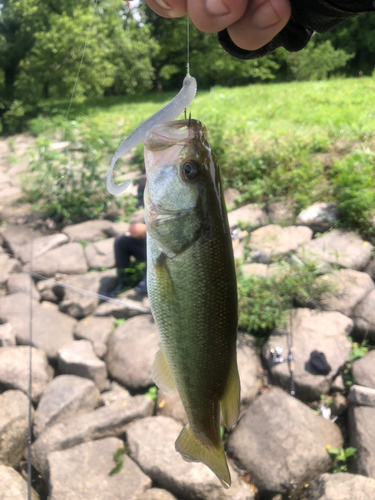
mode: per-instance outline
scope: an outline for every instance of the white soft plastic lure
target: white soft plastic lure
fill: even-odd
[[[175,120],[192,102],[196,94],[197,86],[195,78],[188,74],[184,79],[182,88],[176,96],[166,105],[138,126],[130,135],[125,138],[116,151],[112,158],[109,170],[107,176],[106,185],[108,192],[114,195],[119,195],[129,187],[131,181],[127,180],[121,184],[115,184],[113,180],[113,170],[117,160],[134,147],[143,142],[148,131],[156,125]]]

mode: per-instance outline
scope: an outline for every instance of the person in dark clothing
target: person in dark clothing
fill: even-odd
[[[119,281],[115,289],[111,292],[111,296],[115,296],[120,291],[124,288],[129,285],[129,278],[126,271],[129,268],[131,256],[142,262],[146,262],[147,257],[146,244],[146,225],[143,223],[134,223],[129,226],[129,235],[123,235],[116,237],[114,244],[115,263],[117,270]],[[138,183],[137,200],[137,207],[144,206],[143,195],[145,189],[146,179],[144,178]],[[134,289],[139,293],[147,293],[146,279],[144,278]]]

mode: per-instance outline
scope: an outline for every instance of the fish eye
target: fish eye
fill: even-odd
[[[195,179],[198,173],[198,165],[193,161],[187,161],[182,167],[182,169],[183,177],[188,180],[191,180]]]

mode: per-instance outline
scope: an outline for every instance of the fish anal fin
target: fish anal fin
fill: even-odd
[[[188,424],[182,430],[175,444],[176,451],[178,451],[186,461],[201,462],[211,469],[221,482],[222,486],[228,489],[231,485],[231,479],[222,442],[220,440],[217,446],[210,444],[205,444],[197,437]]]
[[[174,380],[168,363],[164,349],[160,347],[159,351],[156,353],[152,368],[152,376],[156,385],[166,393],[173,392],[176,388]]]
[[[237,365],[236,354],[232,358],[232,359],[227,382],[223,396],[220,401],[221,410],[223,417],[224,423],[227,430],[230,430],[233,425],[235,425],[238,419],[240,408],[240,383]]]

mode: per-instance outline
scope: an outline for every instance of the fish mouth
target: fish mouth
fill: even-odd
[[[191,119],[186,119],[155,125],[147,134],[144,143],[146,149],[150,151],[157,151],[164,150],[172,146],[184,146],[190,142],[194,138],[198,135],[205,135],[205,128],[203,124],[197,120]]]

